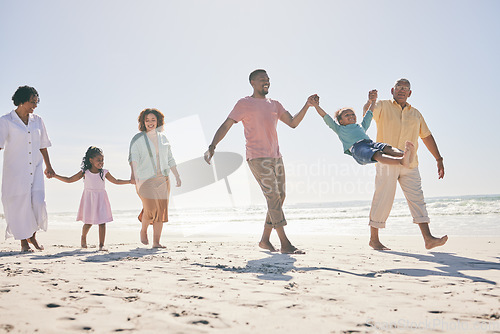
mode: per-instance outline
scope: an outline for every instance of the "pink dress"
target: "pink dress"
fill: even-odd
[[[103,180],[98,172],[96,175],[87,170],[85,171],[84,178],[84,190],[82,195],[79,209],[76,220],[84,222],[86,224],[101,224],[113,221],[110,203],[105,188],[105,182],[104,180],[105,176],[108,172],[108,170],[103,169]]]

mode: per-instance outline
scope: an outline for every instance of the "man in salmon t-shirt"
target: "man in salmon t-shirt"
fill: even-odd
[[[263,234],[258,246],[273,252],[279,251],[270,243],[270,237],[273,227],[277,232],[281,244],[280,253],[295,254],[304,254],[304,252],[293,246],[285,234],[284,227],[287,223],[282,208],[285,197],[285,170],[279,148],[276,130],[278,119],[293,128],[297,127],[303,119],[308,108],[313,105],[309,102],[317,96],[311,95],[300,112],[293,116],[277,101],[266,98],[270,85],[270,80],[265,70],[259,69],[252,72],[249,77],[250,83],[253,88],[253,94],[239,100],[223,124],[219,127],[205,156],[205,160],[209,163],[214,153],[216,146],[225,136],[234,123],[242,121],[246,140],[246,157],[249,167],[260,186],[266,199],[268,209]]]

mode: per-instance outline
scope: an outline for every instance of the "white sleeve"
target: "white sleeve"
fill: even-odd
[[[7,119],[4,117],[0,117],[0,148],[3,149],[5,148],[5,142],[6,142],[9,135],[9,127]]]
[[[49,138],[43,121],[42,118],[39,118],[40,124],[40,128],[41,132],[40,137],[40,149],[42,149],[47,148],[52,146]]]

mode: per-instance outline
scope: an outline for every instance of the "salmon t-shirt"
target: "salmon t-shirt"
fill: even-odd
[[[270,99],[259,99],[248,96],[239,100],[234,107],[228,117],[237,122],[242,121],[244,128],[244,133],[246,140],[246,160],[258,158],[278,158],[282,156],[279,151],[278,138],[276,129],[278,120],[281,116],[286,111],[282,105],[277,101]]]

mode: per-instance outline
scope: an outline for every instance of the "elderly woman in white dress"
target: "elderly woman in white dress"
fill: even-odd
[[[45,199],[43,162],[45,162],[45,175],[49,178],[54,175],[47,149],[51,144],[41,117],[33,113],[39,102],[39,96],[34,87],[22,86],[17,89],[12,98],[16,109],[0,118],[0,150],[4,150],[4,155],[2,179],[2,200],[5,219],[7,223],[6,238],[11,237],[21,241],[21,250],[25,252],[32,251],[29,245],[30,242],[36,249],[43,250],[42,246],[38,244],[35,236],[37,231],[42,230],[46,231],[48,220]]]

